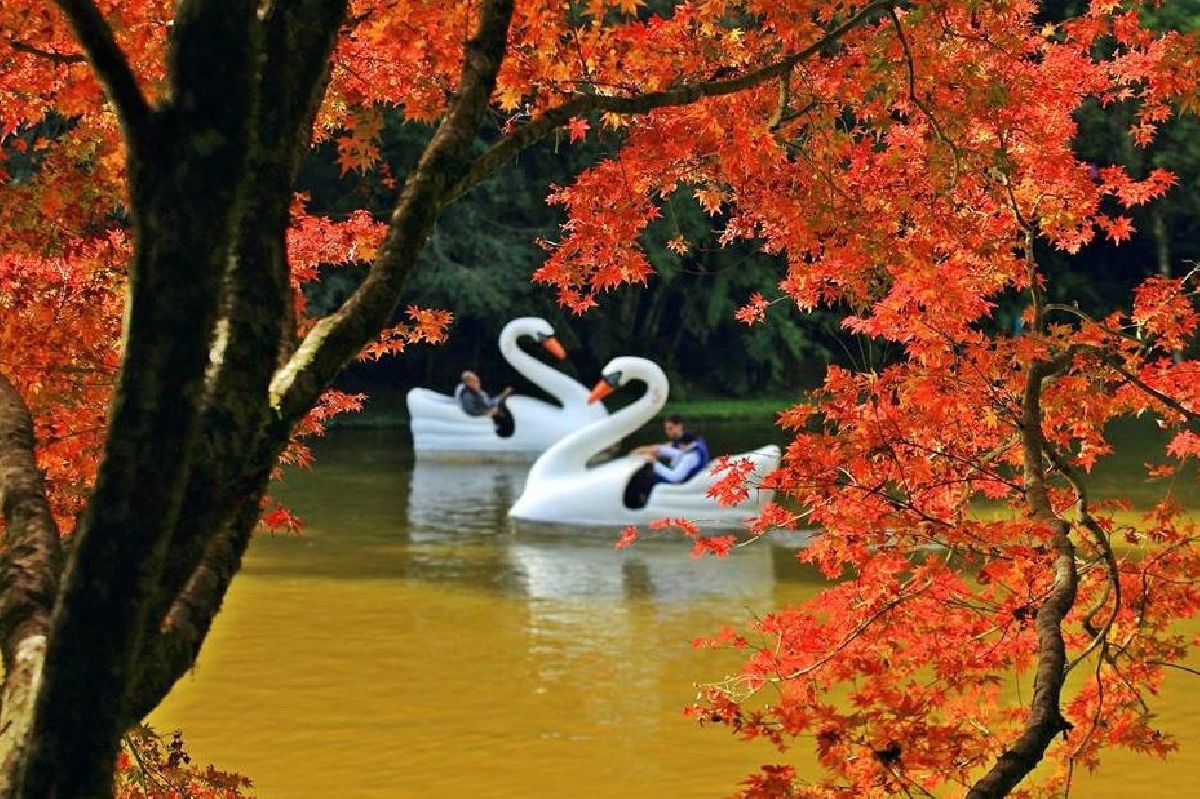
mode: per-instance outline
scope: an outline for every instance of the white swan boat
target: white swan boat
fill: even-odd
[[[532,460],[564,436],[592,422],[607,417],[607,412],[602,405],[588,404],[589,390],[576,380],[533,357],[518,346],[518,339],[531,336],[560,359],[564,354],[549,323],[537,317],[522,317],[509,322],[499,334],[499,350],[514,369],[555,398],[558,405],[527,396],[513,395],[505,401],[514,421],[512,435],[500,436],[490,416],[468,416],[454,397],[423,388],[413,388],[406,397],[415,452],[418,457],[468,461]]]
[[[580,525],[618,525],[641,524],[664,517],[685,517],[699,524],[702,530],[738,527],[771,499],[774,491],[751,488],[747,501],[731,506],[721,506],[706,493],[718,478],[711,466],[683,484],[655,484],[645,507],[633,508],[625,506],[624,494],[631,477],[646,463],[643,458],[628,455],[589,468],[588,461],[644,425],[664,406],[670,388],[666,376],[657,365],[641,357],[620,357],[611,361],[604,370],[605,377],[591,394],[597,398],[634,379],[647,383],[646,393],[634,403],[563,438],[543,453],[531,467],[523,492],[508,514],[518,521]],[[778,466],[781,450],[773,444],[731,457],[750,459],[755,466],[750,478],[752,485]]]

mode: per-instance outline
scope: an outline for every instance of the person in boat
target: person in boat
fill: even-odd
[[[689,431],[685,431],[671,443],[660,445],[646,457],[656,478],[655,482],[662,482],[675,484],[684,483],[702,471],[708,464],[710,459],[706,443],[702,438]]]
[[[625,505],[630,508],[640,508],[646,505],[654,485],[661,483],[681,484],[686,482],[704,470],[711,460],[706,442],[699,435],[687,430],[681,417],[673,414],[664,419],[664,431],[669,439],[666,443],[646,445],[635,448],[631,454],[643,457],[648,463],[634,474],[627,485],[624,498]]]
[[[681,437],[687,430],[683,418],[677,414],[670,414],[663,419],[663,429],[668,441],[658,444],[643,445],[635,448],[631,453],[642,456],[656,455],[661,448],[677,447]],[[668,451],[661,456],[670,460],[676,453]]]
[[[454,392],[454,396],[464,413],[470,416],[491,416],[502,436],[505,428],[511,429],[513,422],[512,416],[505,403],[506,398],[514,391],[511,387],[506,387],[497,395],[493,397],[485,391],[477,374],[469,369],[461,373],[461,380]]]

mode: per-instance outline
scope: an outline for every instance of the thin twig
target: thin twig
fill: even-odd
[[[66,54],[40,48],[12,38],[6,38],[7,43],[15,50],[49,60],[57,64],[69,64],[84,63],[87,59],[81,54]]]

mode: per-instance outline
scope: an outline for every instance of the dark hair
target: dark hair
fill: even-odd
[[[678,439],[678,443],[683,444],[691,444],[698,440],[698,436],[691,432],[684,432]]]
[[[683,425],[684,421],[682,417],[678,414],[671,414],[664,417],[664,422],[679,425]]]

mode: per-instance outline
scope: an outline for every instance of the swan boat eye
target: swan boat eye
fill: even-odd
[[[621,384],[622,371],[615,371],[610,373],[609,373],[602,376],[602,380],[612,388],[617,389]]]

